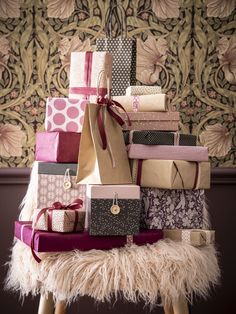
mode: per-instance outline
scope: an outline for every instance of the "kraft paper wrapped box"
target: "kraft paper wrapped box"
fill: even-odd
[[[71,251],[77,249],[81,251],[85,251],[94,249],[103,250],[108,250],[125,246],[127,243],[127,236],[90,236],[88,231],[73,233],[62,233],[41,231],[35,230],[33,241],[33,249],[37,252],[56,252]],[[142,245],[151,244],[155,243],[163,238],[163,230],[142,230],[139,234],[133,236],[133,243],[137,245]],[[32,222],[20,221],[15,221],[15,237],[23,242],[29,246],[31,245],[32,233]]]
[[[200,189],[194,190],[172,189],[141,188],[142,212],[141,210],[141,227],[151,229],[175,229],[198,228],[202,228],[203,224],[205,209],[205,195],[204,190]]]
[[[107,93],[108,95],[111,88],[112,66],[112,54],[108,52],[104,51],[100,52],[96,51],[94,52],[88,51],[86,52],[72,52],[71,55],[70,73],[69,86],[69,98],[75,99],[79,99],[83,98],[88,99],[92,102],[96,102],[97,96],[100,96],[104,97]]]
[[[80,142],[80,133],[74,132],[36,132],[36,139],[35,160],[38,161],[52,162],[63,163],[72,163],[77,162],[78,158]]]
[[[164,189],[210,189],[210,162],[192,162],[180,160],[162,160],[152,159],[144,160],[138,159],[140,160],[132,160],[131,165],[133,182],[143,187],[152,187]]]
[[[161,86],[155,86],[141,85],[139,85],[134,86],[130,86],[126,88],[126,96],[139,95],[147,95],[156,94],[160,94],[162,93]]]
[[[77,198],[82,199],[86,206],[86,185],[77,185],[76,182],[77,163],[54,163],[38,162],[38,178],[37,201],[37,208],[42,208],[49,207],[53,202],[58,201],[62,203],[67,204],[73,200]]]
[[[215,239],[215,231],[213,230],[194,229],[184,230],[169,230],[165,229],[167,230],[163,230],[165,239],[166,238],[170,238],[172,240],[185,242],[194,246],[201,246],[210,244],[214,243]]]
[[[131,235],[139,233],[140,212],[141,210],[140,191],[140,187],[136,185],[90,185],[88,188],[88,205],[89,229],[91,235],[102,235],[100,236],[109,235]]]
[[[80,133],[82,130],[84,115],[85,107],[89,100],[84,99],[54,98],[50,97],[47,99],[46,106],[45,129],[50,132],[55,131],[76,132]]]

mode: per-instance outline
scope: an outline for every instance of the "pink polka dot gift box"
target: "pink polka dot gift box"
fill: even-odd
[[[46,105],[46,110],[45,127],[46,131],[55,131],[76,132],[81,133],[83,124],[85,108],[89,100],[83,99],[56,98],[48,97]]]

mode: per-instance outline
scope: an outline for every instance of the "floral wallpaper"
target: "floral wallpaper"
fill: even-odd
[[[45,106],[47,96],[63,97],[68,96],[70,56],[71,51],[95,50],[96,38],[105,37],[108,23],[110,23],[113,37],[123,35],[122,30],[127,28],[127,36],[137,39],[137,65],[136,74],[137,84],[161,85],[163,90],[171,99],[173,107],[181,113],[180,129],[182,133],[196,134],[200,145],[208,146],[213,167],[236,167],[236,161],[236,6],[234,0],[92,0],[33,0],[0,0],[0,167],[30,167],[34,159],[35,132],[44,130]],[[112,5],[112,19],[108,21]]]

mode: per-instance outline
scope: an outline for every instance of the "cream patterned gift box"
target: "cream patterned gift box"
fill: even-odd
[[[206,245],[214,243],[215,239],[215,231],[213,230],[193,229],[189,229],[183,230],[173,229],[175,230],[163,230],[165,239],[166,238],[170,238],[172,240],[177,241],[181,241],[190,244],[194,246],[199,246]]]
[[[138,85],[136,86],[129,86],[126,90],[126,96],[141,95],[161,94],[162,92],[161,87],[156,85],[157,86],[152,86],[142,85],[138,86]]]

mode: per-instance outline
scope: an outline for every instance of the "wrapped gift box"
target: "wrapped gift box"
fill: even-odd
[[[151,130],[147,131],[123,131],[124,138],[125,140],[125,144],[133,144],[154,145],[170,145],[191,146],[196,146],[197,141],[197,137],[195,135],[187,134],[181,134],[177,132],[163,132],[154,130]]]
[[[205,204],[205,197],[204,190],[187,190],[175,189],[171,190],[167,189],[147,188],[141,188],[142,211],[141,214],[141,227],[152,229],[171,229],[202,228],[203,224],[203,216]]]
[[[127,112],[153,112],[166,111],[167,109],[167,105],[166,94],[156,94],[152,95],[144,95],[124,96],[114,96],[113,99],[121,104]]]
[[[140,212],[141,208],[140,193],[140,187],[136,185],[91,185],[88,189],[88,198],[89,226],[91,235],[130,235],[139,233]]]
[[[46,131],[60,131],[73,132],[77,132],[81,133],[83,124],[84,115],[85,107],[89,100],[83,99],[56,98],[48,97],[46,104],[46,110],[45,127]]]
[[[180,160],[165,160],[149,159],[147,160],[132,160],[132,166],[131,164],[133,182],[143,187],[152,187],[166,189],[210,189],[210,162],[192,162]]]
[[[126,120],[126,122],[123,126],[124,131],[125,130],[146,130],[169,131],[177,131],[178,129],[179,117],[179,112],[166,111],[168,112],[129,112],[129,117],[132,123],[131,127],[128,125],[127,120],[127,116],[126,114],[121,112],[120,115],[125,122]]]
[[[149,145],[135,144],[131,144],[127,146],[128,154],[129,159],[154,159],[169,160],[171,155],[171,158],[175,160],[196,161],[200,162],[203,161],[208,161],[208,148],[206,147],[183,146],[163,145]]]
[[[156,94],[160,94],[162,93],[161,86],[149,86],[141,85],[139,86],[130,86],[126,88],[126,96],[139,95],[145,95]]]
[[[38,162],[38,179],[37,202],[37,208],[41,208],[50,207],[53,202],[58,201],[64,204],[68,204],[73,200],[78,198],[83,200],[85,207],[86,205],[86,185],[76,184],[76,180],[77,164],[54,163]]]
[[[111,87],[112,58],[112,54],[106,51],[100,52],[90,52],[72,52],[71,55],[70,73],[69,86],[69,98],[75,99],[79,99],[84,98],[88,99],[92,102],[96,101],[98,95],[105,96],[108,92]]]
[[[57,252],[70,251],[76,249],[83,251],[85,251],[93,249],[108,250],[113,248],[117,248],[125,246],[127,242],[127,236],[90,236],[88,232],[76,233],[61,233],[41,231],[36,231],[33,240],[33,247],[36,252]],[[152,244],[163,238],[163,230],[142,230],[139,234],[133,236],[133,243],[137,245],[141,245]],[[32,231],[31,222],[15,221],[15,237],[23,242],[29,246],[31,245]]]
[[[178,241],[182,241],[190,244],[194,246],[201,246],[210,244],[214,243],[215,239],[215,231],[213,230],[194,229],[184,230],[177,230],[179,229],[173,230],[169,230],[165,229],[167,230],[163,230],[165,239],[166,238],[170,238],[172,240]]]

